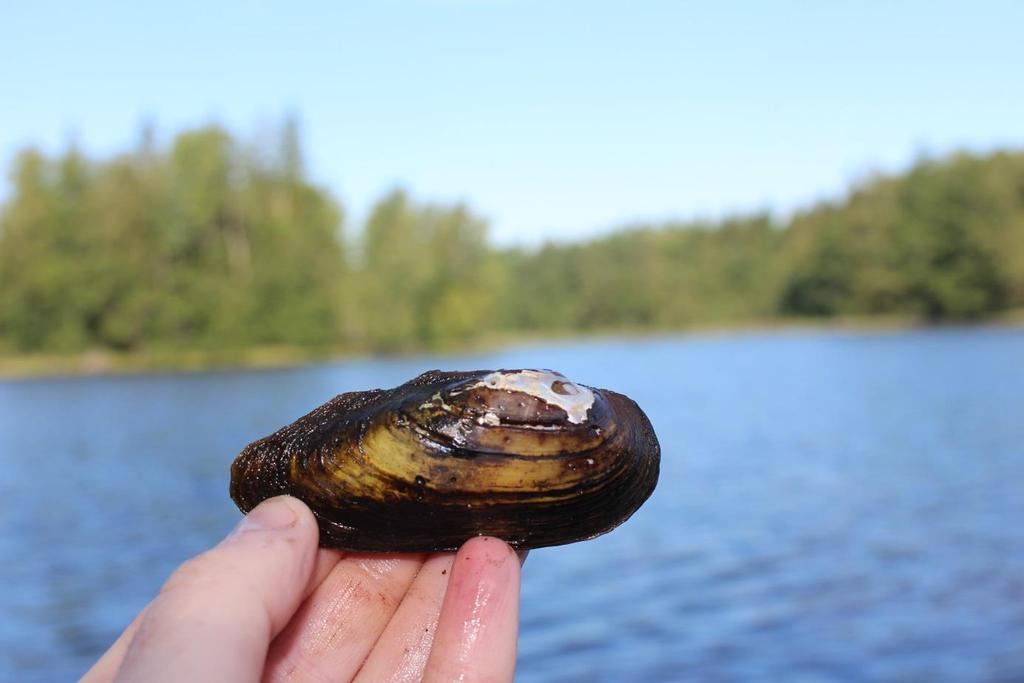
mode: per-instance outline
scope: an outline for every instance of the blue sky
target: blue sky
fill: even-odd
[[[311,174],[341,197],[356,223],[379,194],[400,183],[425,200],[464,200],[492,221],[492,236],[502,244],[581,238],[635,220],[713,216],[762,208],[783,212],[838,193],[868,171],[901,169],[922,153],[936,154],[958,147],[1024,146],[1024,3],[860,2],[532,2],[508,0],[377,1],[358,3],[177,2],[173,3],[6,3],[0,17],[0,162],[5,168],[17,149],[29,144],[57,152],[73,137],[91,154],[109,154],[135,143],[142,120],[153,120],[164,139],[182,128],[217,119],[242,135],[253,135],[292,112],[300,116]]]

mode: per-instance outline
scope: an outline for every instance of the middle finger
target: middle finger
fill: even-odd
[[[287,627],[271,644],[264,674],[265,681],[294,680],[350,680],[359,668],[388,622],[423,563],[424,556],[419,554],[380,555],[352,553],[342,558],[299,609]]]
[[[431,555],[422,566],[403,600],[356,677],[356,683],[406,683],[421,680],[428,659],[455,554],[450,552]]]

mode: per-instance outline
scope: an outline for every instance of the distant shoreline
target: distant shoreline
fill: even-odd
[[[494,350],[512,346],[619,338],[695,337],[783,332],[873,332],[962,328],[1005,328],[1024,327],[1024,310],[1015,310],[976,321],[930,323],[911,316],[853,316],[824,319],[772,319],[700,325],[677,329],[630,328],[529,334],[501,333],[485,336],[466,344],[435,348],[414,348],[386,353],[347,348],[311,348],[288,346],[266,346],[237,349],[204,350],[200,349],[181,350],[169,349],[122,353],[105,350],[93,350],[71,354],[0,354],[0,381],[147,374],[172,374],[215,371],[281,369],[335,361],[422,355],[450,355]]]

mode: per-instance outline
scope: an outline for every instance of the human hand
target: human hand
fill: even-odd
[[[518,621],[520,561],[508,545],[496,538],[478,537],[467,541],[457,553],[377,555],[318,549],[318,528],[310,510],[298,500],[283,496],[260,503],[218,546],[184,563],[172,574],[159,593],[82,679],[86,683],[117,681],[265,681],[292,680],[379,682],[384,681],[511,681],[514,672]]]

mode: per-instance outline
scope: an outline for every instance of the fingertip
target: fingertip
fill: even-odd
[[[457,557],[461,556],[464,560],[468,559],[472,560],[473,555],[477,555],[481,561],[493,562],[498,561],[502,562],[511,557],[517,557],[516,552],[511,546],[501,539],[493,536],[478,536],[470,539],[461,546],[457,553]]]
[[[428,681],[451,680],[511,680],[514,670],[518,623],[520,560],[514,550],[506,543],[498,538],[482,536],[468,540],[456,555],[425,677]]]
[[[461,574],[467,574],[471,572],[478,575],[482,575],[490,581],[518,580],[522,561],[521,557],[514,549],[501,539],[488,536],[478,536],[464,543],[457,553],[455,571]]]
[[[316,531],[318,537],[318,528],[315,517],[309,507],[299,499],[288,495],[282,495],[264,500],[246,514],[235,528],[234,533],[257,530],[281,530],[291,528]]]
[[[286,552],[301,555],[303,560],[299,567],[301,573],[314,573],[314,567],[318,559],[317,549],[319,545],[319,528],[315,517],[308,506],[299,499],[285,495],[264,500],[243,517],[229,535],[219,544],[218,548],[227,548],[239,544],[252,544],[256,538],[249,535],[256,533],[260,539],[259,543],[265,548],[280,540],[287,545]]]
[[[458,589],[464,586],[468,589],[492,591],[497,595],[503,595],[506,591],[503,586],[512,583],[518,585],[521,565],[519,556],[509,545],[499,538],[487,536],[479,536],[469,540],[462,545],[456,554],[453,569],[452,583]],[[455,595],[460,593],[456,590]]]
[[[283,503],[295,512],[299,520],[299,524],[306,527],[318,528],[317,520],[311,509],[305,502],[300,499],[290,495],[281,495],[267,500]]]

